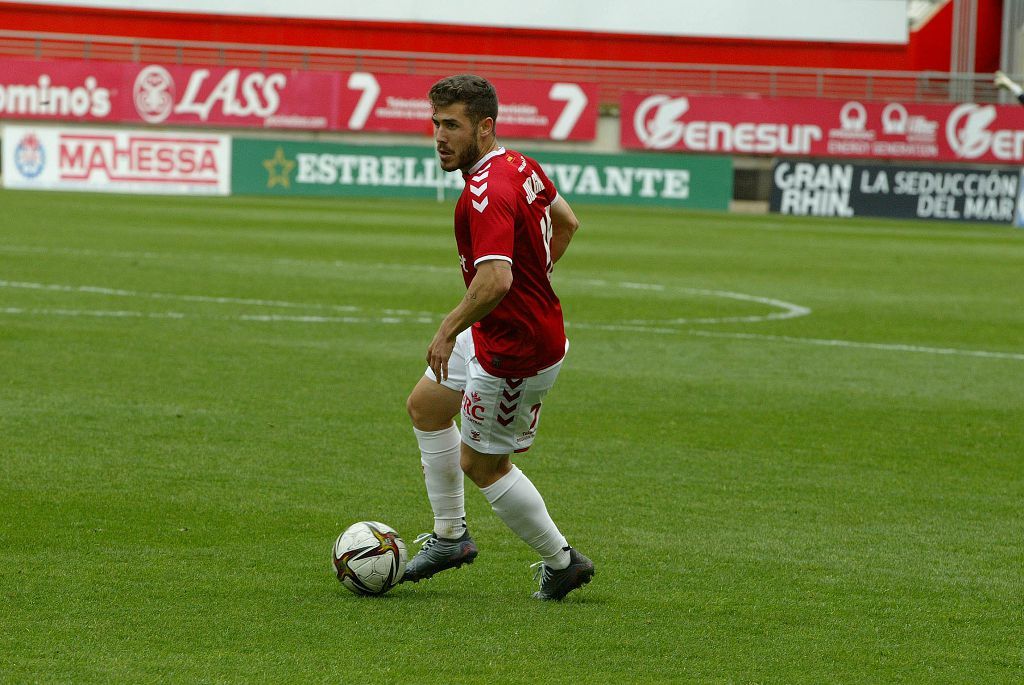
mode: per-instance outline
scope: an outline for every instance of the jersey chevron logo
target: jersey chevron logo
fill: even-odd
[[[499,402],[496,420],[503,426],[508,426],[514,421],[519,404],[519,397],[522,391],[518,389],[524,379],[511,379],[505,379],[505,388],[503,388],[502,398]],[[509,390],[517,390],[513,394]]]
[[[490,164],[481,169],[476,175],[471,177],[469,185],[469,190],[474,196],[479,197],[487,190],[488,184],[486,181],[489,175]],[[479,213],[483,213],[487,206],[489,201],[485,195],[481,201],[472,200],[472,205]]]

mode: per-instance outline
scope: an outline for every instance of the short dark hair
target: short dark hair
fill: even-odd
[[[485,118],[490,117],[496,121],[498,113],[498,102],[495,88],[488,80],[482,77],[470,74],[462,74],[444,78],[437,82],[431,87],[428,96],[433,107],[445,107],[458,103],[464,103],[466,107],[466,112],[471,122],[475,125]]]

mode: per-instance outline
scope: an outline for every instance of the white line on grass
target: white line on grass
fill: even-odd
[[[250,256],[236,254],[228,255],[213,255],[204,253],[135,251],[113,250],[100,250],[81,248],[0,245],[0,253],[17,254],[38,254],[63,255],[77,257],[102,257],[135,260],[152,260],[162,262],[187,261],[197,261],[205,263],[222,263],[235,264],[253,261],[282,266],[321,266],[345,268],[360,268],[375,271],[385,270],[418,271],[434,273],[451,274],[453,268],[431,265],[394,263],[373,263],[339,260],[318,260],[277,257],[268,258],[256,255]]]
[[[594,330],[616,332],[630,332],[645,333],[668,334],[677,334],[681,332],[678,328],[664,328],[655,326],[588,323],[565,320],[565,327],[568,329],[581,330]]]
[[[686,330],[667,328],[576,323],[567,322],[567,328],[577,329],[664,334],[677,334],[684,333],[700,337],[797,344],[842,348],[867,349],[884,351],[1024,361],[1024,354],[1018,353],[949,348],[941,348],[913,345],[865,342],[829,339],[800,338],[789,336]],[[190,315],[179,312],[148,312],[125,310],[95,310],[28,308],[9,307],[0,309],[0,314],[11,315],[149,319],[212,319],[228,321],[279,322],[326,324],[399,324],[406,323],[431,324],[437,320],[429,317],[405,317],[387,316],[381,317],[270,315],[243,314],[239,315],[214,317]]]
[[[878,343],[831,339],[821,339],[759,334],[737,333],[692,330],[686,332],[692,335],[702,337],[789,343],[831,347],[850,348],[942,355],[963,356],[1024,361],[1024,353],[1019,353],[951,348],[943,348],[893,343]]]
[[[674,292],[691,295],[722,298],[761,304],[781,309],[783,311],[761,315],[698,318],[638,319],[627,320],[614,324],[587,324],[579,327],[599,328],[606,330],[631,330],[644,331],[651,327],[658,327],[691,324],[752,323],[767,321],[774,321],[802,317],[813,313],[810,308],[776,299],[729,291],[681,287],[671,287],[660,284],[627,282],[615,282],[599,279],[583,279],[576,282],[591,286],[602,287],[619,287],[631,290],[643,290],[661,292]]]
[[[119,297],[174,300],[181,301],[220,304],[236,304],[265,307],[325,310],[341,312],[360,312],[362,308],[350,305],[330,305],[315,303],[299,303],[286,301],[199,295],[186,295],[143,292],[94,286],[74,286],[15,281],[0,280],[0,288],[24,289],[40,291],[94,294]],[[414,312],[407,310],[385,309],[384,314],[431,316],[429,312]]]
[[[669,325],[723,323],[749,323],[765,321],[776,321],[807,316],[813,311],[809,308],[772,298],[768,298],[728,291],[687,288],[678,288],[680,292],[699,296],[716,297],[741,301],[752,302],[782,309],[784,311],[760,315],[708,318],[680,318],[664,320],[631,320],[625,323],[636,325]]]
[[[617,331],[658,332],[658,328],[688,324],[752,323],[794,318],[809,315],[812,310],[802,306],[776,299],[728,291],[675,287],[651,283],[617,282],[587,279],[581,282],[587,285],[665,292],[675,292],[706,297],[715,297],[755,303],[778,308],[783,311],[760,315],[698,318],[646,319],[626,320],[614,323],[576,324],[580,328]],[[236,304],[261,307],[325,310],[349,313],[362,312],[363,308],[351,305],[330,305],[284,301],[202,295],[185,295],[146,292],[87,285],[72,285],[0,280],[0,288],[22,289],[51,292],[94,294],[107,296],[221,304]],[[429,312],[417,312],[401,309],[383,309],[385,316],[413,317],[432,320],[433,314]],[[281,321],[303,321],[308,317],[289,318],[280,316],[252,320]],[[671,333],[675,329],[665,329]]]
[[[0,309],[0,314],[34,316],[89,317],[101,318],[164,319],[182,320],[189,319],[235,321],[317,323],[356,324],[380,323],[387,324],[416,323],[433,323],[433,319],[418,317],[397,317],[393,316],[373,317],[297,315],[266,315],[246,314],[222,316],[212,316],[194,315],[178,312],[149,312],[130,310],[100,310],[53,308],[31,308],[8,307]]]
[[[189,318],[187,314],[176,312],[145,312],[126,310],[94,310],[26,308],[9,307],[0,309],[0,313],[10,315],[31,315],[81,317],[124,318],[182,319]]]
[[[244,321],[273,322],[318,323],[377,323],[390,324],[413,323],[430,324],[437,320],[428,316],[400,316],[366,317],[340,317],[318,316],[260,315],[240,315],[236,317],[221,317],[225,319],[235,319]]]
[[[892,343],[879,343],[757,334],[689,330],[667,327],[689,324],[752,322],[794,318],[811,314],[811,309],[780,300],[727,291],[685,288],[672,288],[683,293],[753,302],[779,308],[783,311],[762,316],[625,321],[617,324],[566,322],[566,326],[571,329],[668,334],[688,333],[693,336],[835,347],[1024,361],[1024,354],[1018,353],[921,346]],[[431,324],[441,317],[427,312],[393,309],[383,309],[380,317],[264,314],[241,314],[213,317],[191,315],[180,312],[147,312],[127,310],[91,310],[85,309],[0,307],[0,314],[47,316],[172,319],[201,318],[236,321],[355,324],[397,324],[406,323]],[[95,286],[76,286],[0,280],[0,287],[57,292],[69,292],[113,296],[283,308],[332,310],[350,313],[364,310],[353,305],[330,305],[244,298],[141,292]],[[627,282],[616,283],[600,280],[586,280],[585,284],[657,291],[671,290],[664,285]]]

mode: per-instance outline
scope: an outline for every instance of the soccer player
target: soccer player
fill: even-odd
[[[498,105],[495,89],[485,78],[461,74],[440,80],[428,91],[433,110],[434,139],[443,171],[461,170],[466,183],[455,209],[454,228],[461,269],[468,292],[442,322],[426,350],[428,367],[406,402],[419,446],[427,493],[434,516],[434,531],[416,539],[424,544],[407,565],[403,580],[415,582],[473,561],[479,552],[465,524],[463,473],[479,487],[500,519],[540,555],[538,600],[558,600],[590,580],[595,570],[592,561],[570,546],[551,518],[535,485],[509,458],[530,448],[539,427],[543,399],[554,383],[568,348],[560,304],[549,282],[553,265],[564,253],[580,222],[536,161],[498,145],[495,134]],[[452,420],[461,411],[461,432]]]

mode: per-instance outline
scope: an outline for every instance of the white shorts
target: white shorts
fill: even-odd
[[[481,453],[500,455],[526,451],[532,444],[538,429],[543,398],[554,384],[563,360],[531,377],[517,379],[496,377],[485,371],[476,358],[471,329],[467,329],[458,335],[454,349],[448,364],[448,379],[441,382],[443,386],[464,393],[461,408],[461,440]],[[434,371],[428,367],[424,376],[436,382]]]

